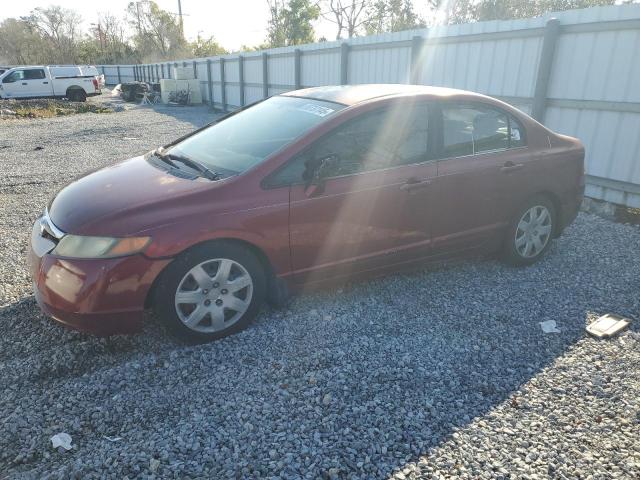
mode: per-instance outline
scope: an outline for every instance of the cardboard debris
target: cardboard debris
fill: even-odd
[[[631,322],[631,320],[616,314],[607,313],[596,320],[586,327],[587,332],[598,338],[607,338],[615,335],[628,327]]]

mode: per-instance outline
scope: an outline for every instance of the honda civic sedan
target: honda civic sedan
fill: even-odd
[[[524,266],[538,261],[577,214],[584,190],[584,148],[577,139],[554,133],[519,110],[491,97],[459,90],[408,85],[362,85],[303,89],[275,96],[231,114],[165,146],[85,176],[62,189],[33,226],[30,261],[36,299],[43,310],[53,318],[73,328],[105,335],[139,331],[145,309],[150,309],[178,334],[205,342],[246,328],[265,301],[282,302],[288,295],[310,287],[372,277],[454,257],[496,253],[511,265]]]

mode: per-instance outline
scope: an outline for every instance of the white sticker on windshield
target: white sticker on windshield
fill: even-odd
[[[323,106],[312,104],[304,104],[298,109],[321,117],[327,116],[335,111],[330,108]]]

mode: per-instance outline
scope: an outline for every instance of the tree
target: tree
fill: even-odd
[[[284,0],[267,0],[270,16],[267,29],[267,43],[269,47],[280,47],[286,45],[286,32],[285,17],[286,5]]]
[[[190,48],[192,53],[194,57],[205,57],[221,55],[229,53],[228,51],[215,41],[214,37],[204,38],[198,34],[196,41],[190,43]]]
[[[79,54],[83,63],[98,63],[102,64],[117,63],[128,63],[135,61],[136,55],[127,39],[122,21],[111,14],[107,13],[105,14],[100,14],[96,23],[92,24],[88,36],[79,43]]]
[[[317,19],[320,14],[320,10],[317,5],[311,4],[310,0],[289,0],[287,4],[284,0],[267,0],[270,14],[268,25],[267,43],[270,48],[311,43],[314,41],[314,30],[311,22]]]
[[[533,17],[542,15],[549,12],[560,11],[603,5],[609,5],[616,4],[615,0],[531,0],[526,2],[519,0],[482,0],[478,1],[466,0],[455,0],[449,3],[450,11],[446,22],[459,23],[492,20],[502,20]]]
[[[372,4],[372,0],[326,0],[325,3],[328,10],[322,17],[329,21],[336,24],[337,28],[336,40],[342,38],[342,35],[345,30],[349,39],[359,34],[361,29],[367,22],[366,12],[368,7]]]
[[[0,23],[0,61],[9,64],[31,64],[46,63],[48,60],[49,50],[48,46],[41,36],[34,32],[28,22],[20,19],[8,18]]]
[[[187,43],[183,36],[179,21],[175,15],[163,10],[153,0],[145,0],[130,3],[127,9],[130,24],[137,32],[132,39],[139,59],[145,61],[158,61],[187,55],[189,50]]]
[[[320,8],[316,5],[310,3],[310,0],[290,0],[287,8],[285,11],[285,22],[287,42],[288,45],[297,45],[314,42],[315,38],[314,29],[311,22],[317,20],[320,14]]]
[[[415,13],[411,0],[377,0],[367,11],[367,19],[365,25],[367,35],[421,28],[425,26],[425,22]]]
[[[82,19],[78,13],[72,10],[63,8],[59,6],[52,6],[45,8],[36,8],[28,16],[21,19],[26,22],[33,31],[40,36],[43,41],[51,62],[60,63],[75,63],[77,59],[77,47],[82,35],[79,29]]]

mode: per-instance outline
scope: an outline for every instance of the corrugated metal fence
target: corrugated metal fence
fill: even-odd
[[[368,83],[416,83],[466,89],[500,98],[531,114],[555,131],[580,138],[586,146],[587,196],[629,206],[640,207],[640,5],[599,7],[549,14],[543,17],[522,20],[482,22],[401,32],[233,55],[142,65],[100,66],[110,84],[134,80],[154,80],[171,77],[172,66],[192,66],[201,86],[203,98],[214,107],[226,110],[245,105],[277,93],[309,86]]]

